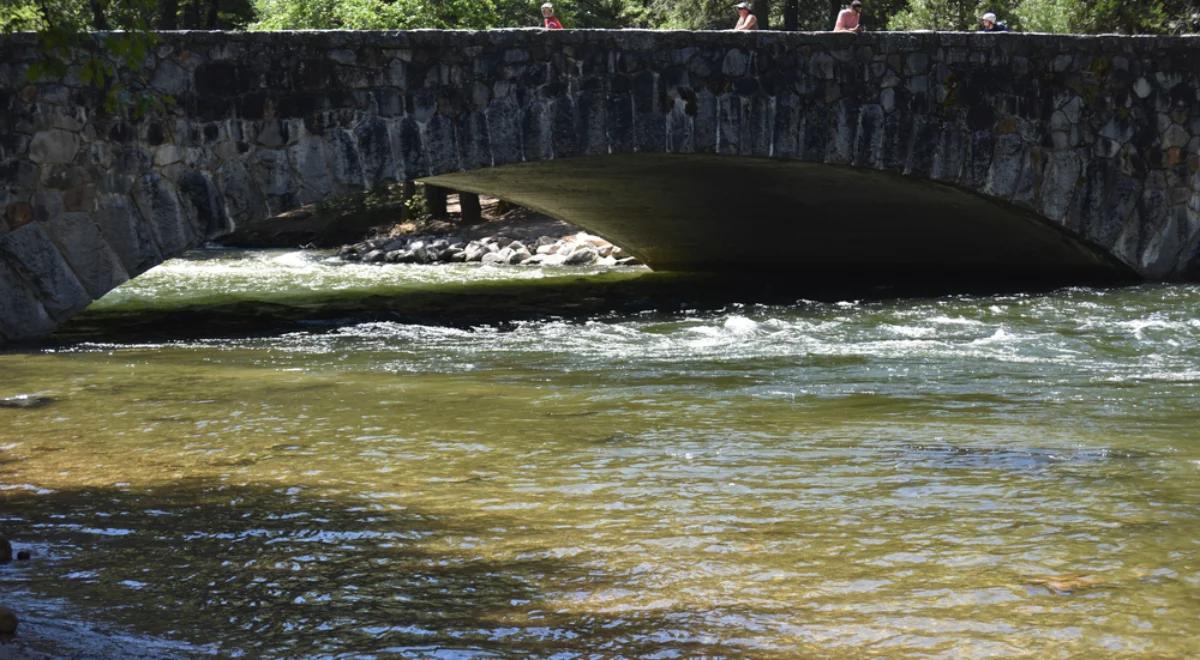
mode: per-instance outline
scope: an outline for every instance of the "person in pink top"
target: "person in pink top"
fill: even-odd
[[[541,11],[544,18],[544,26],[546,29],[559,30],[565,29],[554,13],[554,9],[551,3],[546,3],[541,6]]]
[[[839,13],[833,32],[860,33],[864,31],[864,26],[860,23],[861,15],[861,8],[862,4],[861,0],[852,0],[849,7],[843,10]]]

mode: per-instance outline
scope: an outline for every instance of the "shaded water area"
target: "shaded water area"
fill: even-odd
[[[319,253],[203,252],[171,262],[118,290],[48,343],[0,354],[0,397],[39,396],[38,405],[0,407],[0,531],[35,558],[0,567],[0,602],[23,615],[21,637],[0,646],[0,654],[38,657],[85,651],[103,656],[483,654],[938,656],[1200,655],[1200,287],[1187,285],[1058,290],[1029,294],[797,299],[769,289],[741,298],[703,280],[635,271],[338,265]]]

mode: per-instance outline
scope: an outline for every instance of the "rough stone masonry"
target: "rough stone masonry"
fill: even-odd
[[[603,174],[589,164],[613,158],[629,167],[704,158],[704,168],[748,166],[770,179],[770,163],[817,164],[804,172],[863,172],[869,196],[879,175],[881,196],[929,185],[1037,222],[1070,239],[1078,253],[1149,279],[1193,279],[1200,275],[1200,38],[932,33],[836,34],[507,30],[499,31],[162,33],[142,70],[121,73],[131,89],[143,84],[168,103],[141,119],[126,109],[105,113],[98,90],[79,81],[82,50],[62,80],[30,80],[28,70],[41,56],[34,35],[0,35],[0,342],[42,336],[115,286],[241,222],[395,181],[527,166]],[[704,266],[701,252],[672,251],[670,234],[653,234],[653,207],[643,223],[613,228],[649,264]],[[888,250],[853,252],[832,247],[820,253],[889,260]],[[672,204],[671,186],[658,185],[657,204]],[[656,167],[645,167],[638,180],[653,186]],[[774,185],[799,188],[781,173]]]

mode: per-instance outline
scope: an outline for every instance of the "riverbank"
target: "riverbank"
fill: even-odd
[[[457,204],[452,202],[446,206],[451,220],[429,220],[421,222],[401,222],[380,229],[372,236],[362,241],[343,246],[337,253],[340,258],[354,262],[423,264],[476,262],[488,265],[599,266],[609,267],[642,265],[640,261],[605,239],[588,233],[573,225],[521,207],[504,208],[499,199],[481,198],[482,223],[468,225],[453,220],[460,215]]]

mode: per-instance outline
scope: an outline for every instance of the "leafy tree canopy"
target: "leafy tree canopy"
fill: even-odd
[[[55,29],[79,31],[100,30],[190,29],[235,29],[245,27],[255,16],[251,0],[3,0],[0,4],[0,31],[42,31]]]
[[[540,0],[0,0],[0,30],[65,31],[164,29],[386,29],[451,28],[481,29],[541,25]],[[1093,33],[1165,33],[1200,30],[1200,0],[865,0],[864,22],[871,30],[969,30],[977,28],[979,15],[990,10],[1015,29],[1027,31]],[[731,0],[557,0],[556,11],[568,27],[695,29],[729,29],[736,18]],[[828,30],[846,0],[756,0],[761,24],[776,28],[788,25],[803,30]]]
[[[1194,31],[1200,27],[1200,3],[1192,0],[909,0],[906,7],[896,13],[888,23],[889,29],[898,30],[932,29],[937,30],[975,30],[979,16],[986,12],[994,12],[1012,28],[1033,32],[1096,34],[1101,33],[1165,33]]]

